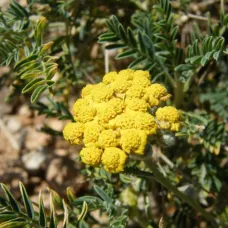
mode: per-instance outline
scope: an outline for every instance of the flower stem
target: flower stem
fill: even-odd
[[[176,108],[181,108],[182,104],[183,106],[184,96],[184,84],[181,82],[177,81],[176,84],[176,86],[174,90],[174,104]]]

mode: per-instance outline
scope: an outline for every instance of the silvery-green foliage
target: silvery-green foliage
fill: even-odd
[[[47,227],[52,228],[56,228],[59,222],[62,222],[64,228],[71,227],[76,227],[82,223],[87,213],[88,209],[87,203],[84,200],[77,208],[73,208],[73,201],[75,198],[69,188],[67,191],[68,203],[63,199],[53,190],[49,189],[50,193],[50,206],[46,209],[44,205],[41,191],[39,197],[39,201],[35,204],[33,203],[27,193],[25,186],[21,182],[19,183],[22,200],[22,204],[16,200],[11,192],[5,184],[1,184],[1,188],[4,192],[4,196],[0,196],[0,228],[12,227],[19,228],[19,227],[30,228],[45,228]],[[60,209],[62,212],[61,216],[57,215],[55,207],[56,208]]]

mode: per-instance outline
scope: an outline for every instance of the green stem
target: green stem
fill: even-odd
[[[181,108],[183,104],[184,98],[184,84],[182,82],[178,81],[176,82],[176,86],[174,90],[174,104],[176,108]]]
[[[225,12],[224,7],[224,0],[221,0],[220,3],[220,19],[223,26],[224,23],[224,16]]]
[[[161,58],[158,58],[155,54],[155,59],[158,63],[160,66],[162,70],[163,68],[164,73],[172,87],[174,88],[176,87],[176,83],[175,81],[169,73],[167,68],[162,62],[160,59]]]

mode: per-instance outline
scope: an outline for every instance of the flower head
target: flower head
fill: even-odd
[[[117,147],[119,145],[118,132],[110,129],[109,130],[105,130],[100,133],[98,141],[100,147],[104,148],[109,147]]]
[[[74,119],[79,122],[85,123],[93,120],[96,115],[96,109],[95,109],[92,107],[88,105],[84,105],[86,106],[79,107],[81,108],[74,111]]]
[[[139,85],[145,88],[151,85],[151,84],[150,80],[146,77],[142,76],[139,74],[140,75],[136,75],[133,80],[132,84],[135,85]]]
[[[100,86],[102,87],[92,91],[91,96],[92,94],[92,99],[96,102],[100,103],[101,102],[105,102],[109,100],[113,95],[114,91],[111,87],[107,86]]]
[[[64,139],[68,141],[72,144],[81,144],[82,142],[83,135],[84,131],[84,124],[80,123],[73,123],[72,122],[68,123],[64,128],[63,131]]]
[[[123,171],[124,169],[124,165],[126,161],[127,157],[127,156],[124,151],[118,148],[114,147],[110,147],[105,149],[101,159],[105,169],[106,170],[109,172],[113,173],[117,173]]]
[[[93,166],[97,166],[100,165],[101,159],[101,158],[103,151],[100,149],[96,147],[90,147],[86,148],[83,148],[80,152],[80,156],[82,160],[85,164]]]
[[[112,119],[116,117],[117,113],[117,111],[114,106],[111,105],[107,103],[104,103],[106,104],[102,104],[98,109],[97,107],[97,118],[98,122],[103,123],[107,123]]]
[[[117,93],[123,93],[127,91],[130,87],[132,83],[132,82],[127,80],[121,79],[117,79],[119,80],[114,81],[112,86],[113,86],[114,91]]]
[[[131,109],[130,110],[142,112],[146,112],[148,108],[148,105],[146,101],[142,99],[136,98],[129,98],[131,99],[126,99],[125,103],[127,108]]]
[[[149,71],[137,70],[134,72],[134,78],[140,77],[140,78],[144,77],[145,78],[150,79],[150,75]]]
[[[107,85],[108,84],[112,83],[116,78],[117,76],[117,72],[110,72],[106,74],[105,74],[103,78],[103,83]]]
[[[72,110],[73,114],[75,115],[80,112],[80,109],[85,106],[88,106],[88,101],[84,99],[78,99],[74,104]]]
[[[90,95],[94,88],[94,85],[90,84],[89,84],[85,86],[82,90],[81,94],[82,98],[86,97],[86,96]]]
[[[115,98],[110,99],[108,102],[109,105],[113,107],[116,113],[119,114],[123,112],[125,105],[124,106],[124,101],[122,99],[114,97]]]
[[[160,84],[153,84],[151,85],[145,89],[147,98],[148,98],[148,101],[151,106],[156,106],[158,105],[160,101],[167,101],[171,96],[167,91],[165,87]]]
[[[147,113],[141,113],[141,112],[138,115],[137,114],[135,119],[136,123],[136,128],[143,130],[149,135],[155,134],[156,132],[156,127],[157,129],[154,117],[151,114]]]
[[[135,128],[135,119],[134,115],[124,113],[124,114],[119,115],[114,119],[109,122],[110,128],[115,129],[131,129]]]
[[[172,131],[178,131],[180,127],[180,115],[177,109],[171,106],[165,106],[167,107],[158,108],[158,109],[156,112],[156,118],[158,121],[160,128],[165,129],[169,129]]]
[[[130,87],[126,93],[126,97],[129,98],[142,98],[144,96],[145,92],[144,87],[140,85],[134,85]]]
[[[86,124],[85,125],[84,135],[84,139],[83,141],[86,146],[89,146],[93,145],[93,146],[97,144],[98,138],[100,134],[103,129],[103,127],[96,122],[95,121],[91,121],[93,122],[90,122]]]
[[[134,71],[130,69],[124,69],[126,70],[122,70],[118,73],[117,78],[117,79],[124,80],[132,80],[134,77]]]
[[[144,131],[135,129],[129,129],[125,130],[122,130],[121,132],[121,136],[120,143],[124,151],[128,153],[143,154],[144,154],[145,147],[147,143],[147,135]]]
[[[112,72],[105,74],[102,82],[94,85],[88,85],[83,88],[81,94],[81,98],[74,103],[72,111],[74,118],[77,122],[67,124],[63,131],[64,138],[72,144],[84,144],[84,147],[80,153],[82,161],[86,164],[94,166],[102,165],[108,171],[114,173],[123,171],[127,157],[131,154],[144,155],[146,146],[151,135],[155,135],[158,129],[166,129],[165,133],[167,134],[172,131],[178,131],[180,127],[180,117],[178,111],[174,108],[169,106],[159,107],[160,103],[168,100],[171,96],[163,85],[151,83],[149,72],[140,70],[135,71],[130,69],[126,69],[119,72]],[[151,114],[156,110],[156,114]]]

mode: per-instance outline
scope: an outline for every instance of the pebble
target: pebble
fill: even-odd
[[[9,117],[7,121],[7,126],[9,130],[11,133],[15,133],[19,131],[20,130],[22,126],[20,120],[15,116],[11,117]]]
[[[41,132],[36,131],[34,128],[27,128],[27,133],[25,141],[25,147],[29,150],[35,150],[40,147],[44,147],[50,145],[51,141],[52,143],[52,138],[51,136]]]
[[[38,150],[35,150],[23,155],[22,157],[22,161],[25,167],[28,171],[35,172],[39,171],[42,167],[42,166],[45,162],[47,158],[47,154],[48,155],[46,151],[42,149]]]

